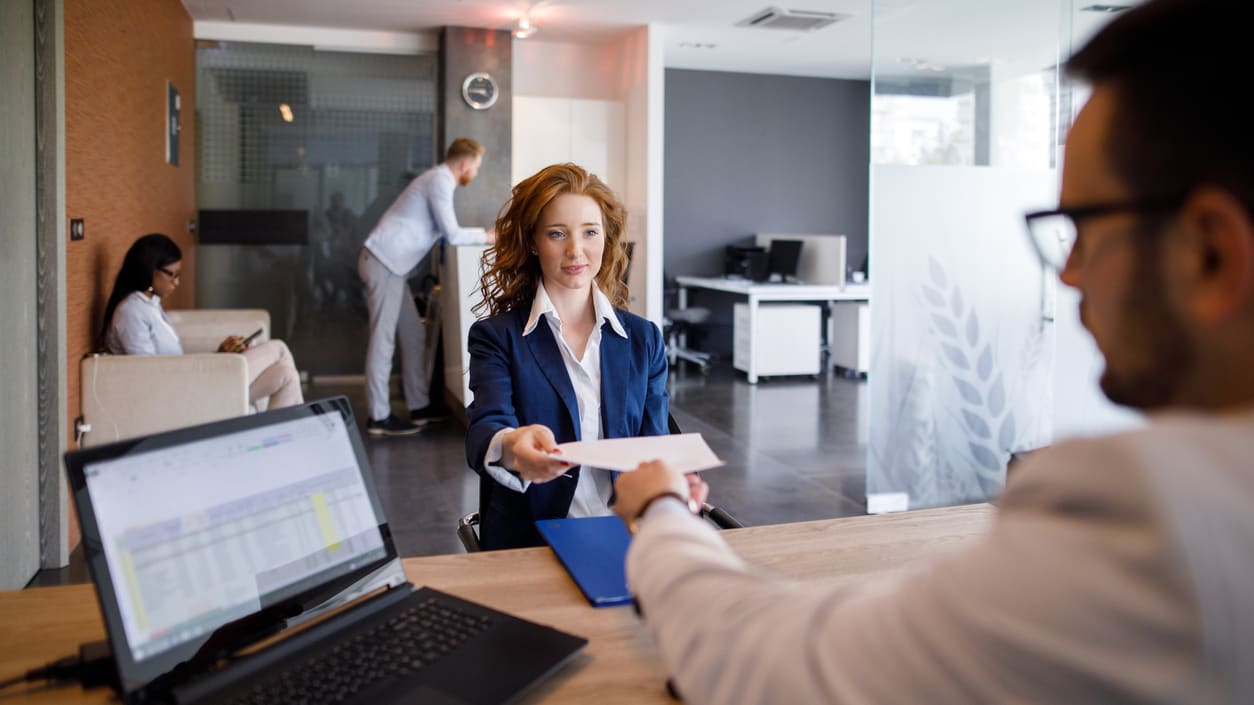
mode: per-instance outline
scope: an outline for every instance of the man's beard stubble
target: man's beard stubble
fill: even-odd
[[[1149,234],[1136,238],[1147,246],[1137,251],[1132,283],[1125,299],[1122,319],[1117,331],[1122,349],[1127,352],[1123,366],[1114,368],[1108,355],[1100,383],[1103,393],[1114,403],[1146,411],[1163,407],[1177,401],[1181,386],[1195,361],[1191,340],[1179,317],[1171,311],[1167,302],[1161,263],[1162,235]]]

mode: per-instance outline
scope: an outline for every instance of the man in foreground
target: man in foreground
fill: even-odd
[[[1006,487],[995,524],[980,542],[884,589],[862,594],[802,587],[752,573],[680,500],[709,490],[656,462],[618,478],[616,512],[639,526],[628,557],[628,578],[679,691],[690,703],[990,703],[1037,702],[1254,703],[1254,559],[1254,132],[1231,104],[1254,7],[1234,0],[1152,0],[1122,14],[1070,60],[1068,70],[1094,87],[1068,137],[1059,210],[1029,215],[1029,228],[1043,260],[1082,294],[1081,318],[1106,359],[1101,388],[1113,401],[1148,412],[1147,430],[1063,443],[1028,458]]]

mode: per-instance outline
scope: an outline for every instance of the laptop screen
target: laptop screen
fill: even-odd
[[[257,616],[279,604],[264,627],[270,632],[317,600],[395,556],[346,400],[330,400],[67,454],[84,533],[84,542],[124,684],[137,687],[197,654],[211,638],[238,647],[219,630],[258,621]]]

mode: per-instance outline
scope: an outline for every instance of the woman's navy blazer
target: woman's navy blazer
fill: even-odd
[[[502,428],[541,424],[551,429],[558,444],[582,439],[575,391],[550,326],[542,320],[526,338],[522,334],[531,310],[522,307],[479,321],[472,326],[468,335],[470,387],[474,399],[467,409],[469,425],[466,440],[467,462],[480,476],[480,544],[486,549],[544,545],[533,523],[537,520],[567,516],[581,468],[572,468],[565,476],[546,483],[532,483],[523,494],[500,485],[485,471],[484,457],[493,436]],[[628,337],[620,337],[606,320],[602,324],[600,349],[602,438],[615,438],[666,434],[669,409],[666,353],[660,330],[650,321],[625,311],[615,311]]]

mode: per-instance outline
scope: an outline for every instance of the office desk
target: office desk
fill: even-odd
[[[870,284],[848,284],[843,288],[837,285],[783,284],[760,283],[744,280],[727,279],[720,277],[701,277],[681,276],[676,278],[678,289],[678,308],[687,308],[687,292],[690,287],[724,292],[746,297],[748,301],[748,323],[750,332],[757,330],[760,302],[869,302],[871,291]],[[755,385],[758,381],[758,342],[755,336],[749,335],[749,368],[747,372],[748,382]]]
[[[666,674],[650,636],[629,607],[595,609],[588,606],[548,548],[405,559],[404,566],[412,583],[430,586],[589,638],[589,646],[568,666],[522,700],[527,703],[671,703],[664,690]],[[836,585],[896,573],[918,561],[935,558],[966,544],[985,531],[995,511],[986,504],[951,508],[749,528],[724,532],[728,541],[749,563],[809,583]],[[73,652],[80,642],[103,638],[103,628],[92,586],[77,585],[0,593],[0,680]],[[0,703],[116,703],[110,690],[99,688],[85,693],[76,686],[30,690],[23,686],[0,690]]]

